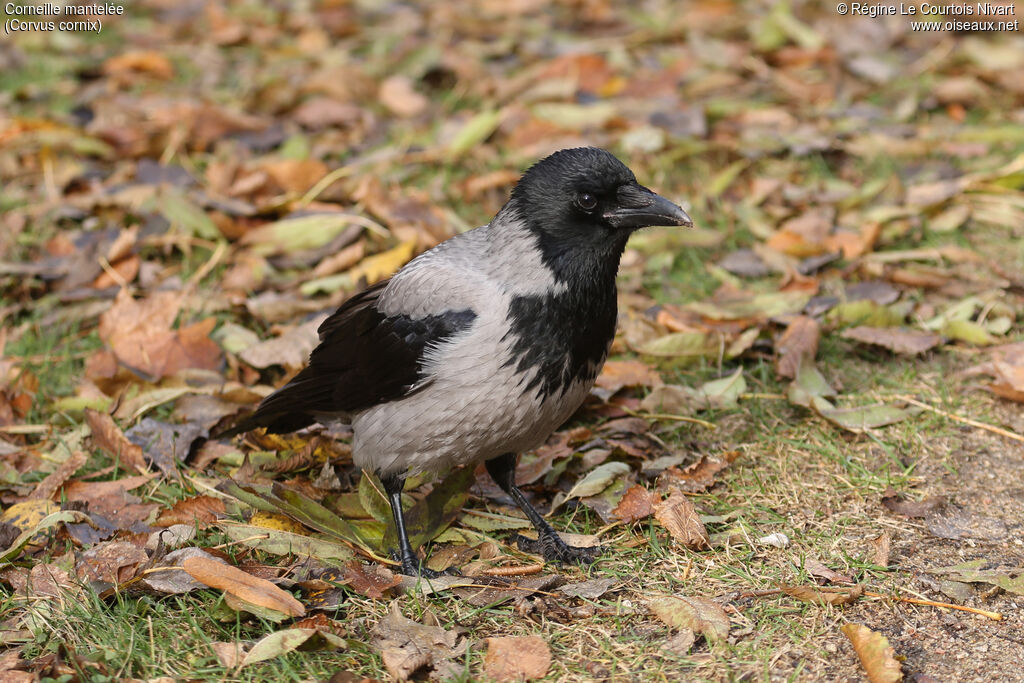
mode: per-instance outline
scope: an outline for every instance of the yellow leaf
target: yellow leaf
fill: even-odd
[[[280,514],[262,511],[256,511],[249,522],[254,526],[269,529],[289,532],[304,535],[308,534],[305,527],[297,522],[285,516]]]

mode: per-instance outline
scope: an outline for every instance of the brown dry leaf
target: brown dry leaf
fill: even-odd
[[[208,337],[217,322],[211,318],[175,330],[171,327],[180,310],[182,294],[173,292],[157,292],[142,300],[134,300],[126,290],[120,291],[112,307],[100,316],[99,336],[110,348],[121,363],[147,378],[155,380],[175,373],[184,368],[219,369],[222,355],[220,347]]]
[[[508,636],[486,638],[487,650],[483,664],[483,671],[486,676],[500,683],[522,680],[531,680],[545,676],[551,664],[551,652],[546,642],[540,636]]]
[[[625,361],[607,361],[596,381],[597,386],[613,394],[626,387],[651,387],[661,385],[662,381],[658,372],[639,360],[627,360]]]
[[[144,457],[141,447],[131,442],[118,427],[110,415],[86,408],[85,413],[86,420],[90,428],[94,445],[102,450],[111,457],[124,463],[141,473],[146,473],[149,469]]]
[[[702,492],[714,485],[716,475],[739,457],[740,451],[727,451],[717,456],[703,455],[700,460],[682,469],[674,466],[667,468],[661,476],[661,480],[669,483],[669,485],[685,492],[694,493]]]
[[[43,479],[29,496],[29,500],[35,499],[46,500],[51,499],[56,491],[61,488],[70,477],[87,462],[87,455],[81,451],[74,451],[69,458],[65,461],[53,472]]]
[[[662,596],[647,600],[649,607],[662,621],[672,628],[682,630],[688,629],[698,634],[703,634],[709,642],[722,640],[727,637],[730,627],[728,616],[721,605],[712,600],[695,597],[673,596]]]
[[[385,667],[394,678],[400,681],[408,680],[419,671],[432,670],[434,678],[443,679],[446,673],[454,673],[463,669],[453,660],[464,655],[468,640],[459,638],[459,634],[454,630],[448,631],[439,626],[437,619],[429,612],[424,613],[425,623],[418,623],[403,616],[396,601],[391,606],[387,615],[377,623],[370,633],[370,644],[380,652]]]
[[[830,207],[819,207],[807,211],[783,223],[779,230],[767,240],[766,244],[773,249],[798,258],[804,258],[825,253],[828,249],[826,242],[834,226],[835,210]]]
[[[842,633],[850,640],[871,683],[895,683],[903,679],[900,663],[895,659],[895,650],[890,646],[886,637],[860,624],[848,623],[841,628]]]
[[[201,557],[190,557],[183,562],[182,568],[195,579],[208,586],[223,590],[257,606],[278,611],[290,616],[305,616],[305,607],[291,595],[267,580],[255,577],[235,567]]]
[[[174,75],[173,65],[167,57],[155,51],[129,51],[106,60],[103,65],[103,71],[110,76],[121,78],[133,76],[137,74],[146,75],[163,80],[171,79]]]
[[[429,100],[425,96],[414,89],[412,81],[408,77],[397,75],[386,78],[381,84],[378,93],[378,97],[383,105],[393,113],[401,117],[413,117],[423,112],[429,104]]]
[[[886,348],[895,353],[901,354],[914,355],[922,353],[933,348],[942,342],[941,336],[934,333],[895,327],[882,327],[858,326],[846,330],[840,335],[844,338]]]
[[[113,541],[96,545],[82,553],[76,567],[76,575],[83,581],[100,581],[119,586],[133,577],[138,567],[149,559],[145,550],[131,543],[120,541]]]
[[[873,549],[871,560],[875,565],[888,568],[891,543],[891,534],[887,531],[885,531],[874,539],[869,539]]]
[[[139,272],[141,265],[141,259],[136,255],[130,255],[116,262],[110,262],[110,271],[106,270],[96,277],[91,286],[96,289],[102,289],[119,285],[123,286],[134,281]]]
[[[628,489],[612,512],[612,515],[628,524],[642,520],[654,514],[654,504],[659,501],[658,495],[637,484]]]
[[[884,507],[895,513],[914,518],[924,518],[944,507],[946,503],[945,499],[940,497],[931,498],[920,501],[905,500],[894,489],[890,488],[883,493],[881,501]]]
[[[989,385],[989,389],[994,393],[1004,398],[1024,403],[1024,365],[1020,364],[1012,365],[1006,362],[995,360],[993,364],[993,374],[996,381]]]
[[[279,159],[275,160],[266,160],[261,163],[262,170],[279,186],[286,191],[299,194],[304,193],[327,174],[329,168],[322,162],[315,159]]]
[[[688,548],[695,549],[706,549],[710,547],[710,537],[694,506],[679,489],[675,489],[668,498],[655,504],[655,516],[662,525],[669,531],[673,538]]]
[[[400,584],[402,580],[400,576],[385,568],[374,565],[365,565],[359,561],[353,560],[345,565],[342,569],[342,575],[336,582],[348,586],[353,590],[372,599],[382,599],[394,587]]]
[[[150,481],[154,475],[139,475],[115,481],[72,481],[63,487],[61,494],[68,502],[85,502],[88,506],[88,512],[96,522],[95,515],[101,515],[117,528],[127,529],[149,516],[159,505],[154,503],[140,503],[140,498],[127,492]]]
[[[256,368],[265,368],[274,365],[281,365],[287,368],[297,369],[302,367],[308,362],[309,354],[319,342],[317,330],[325,318],[320,316],[290,329],[279,336],[265,340],[237,354],[242,360]]]
[[[210,646],[221,665],[226,668],[231,669],[235,668],[241,661],[245,653],[242,643],[235,641],[226,642],[221,641],[217,642],[211,642]]]
[[[840,605],[854,602],[863,595],[863,586],[857,585],[849,588],[826,588],[814,586],[782,586],[781,591],[804,602],[820,604]]]
[[[802,359],[814,359],[818,349],[820,334],[820,324],[815,320],[807,316],[799,315],[794,318],[776,343],[776,375],[781,378],[794,378]]]
[[[833,583],[844,584],[854,584],[853,579],[845,575],[831,569],[822,563],[812,558],[805,558],[803,567],[808,574],[815,577],[824,579]]]
[[[197,523],[202,527],[214,522],[225,514],[225,505],[223,499],[205,495],[200,495],[184,499],[177,502],[170,508],[161,512],[156,521],[155,525],[166,527],[176,524],[182,524],[193,525]]]

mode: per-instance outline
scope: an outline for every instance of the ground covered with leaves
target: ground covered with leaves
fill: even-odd
[[[212,679],[353,681],[368,678],[486,680],[1024,680],[1024,317],[1024,40],[1018,31],[914,31],[908,17],[839,16],[828,3],[508,1],[217,3],[140,0],[93,33],[25,32],[0,40],[0,635],[2,680]],[[303,366],[321,320],[344,300],[441,240],[489,220],[524,167],[555,149],[585,144],[608,147],[629,164],[643,183],[684,204],[698,228],[637,234],[623,258],[615,352],[582,410],[542,448],[522,457],[517,480],[557,527],[607,551],[592,567],[554,567],[516,549],[515,535],[531,526],[480,469],[410,483],[406,500],[414,543],[429,542],[429,566],[462,573],[426,585],[391,573],[389,513],[379,483],[354,471],[345,430],[209,441],[210,430],[234,421]]]

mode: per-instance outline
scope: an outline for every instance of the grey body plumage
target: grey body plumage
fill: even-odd
[[[310,365],[285,386],[264,400],[255,413],[228,434],[262,426],[271,431],[291,431],[316,421],[343,420],[352,424],[355,465],[379,475],[390,495],[399,531],[403,569],[421,572],[405,534],[399,495],[406,475],[485,461],[492,476],[523,508],[540,532],[540,551],[551,560],[589,560],[589,552],[566,546],[520,493],[513,480],[516,455],[539,445],[582,404],[603,364],[615,333],[615,280],[619,259],[631,231],[649,225],[690,225],[690,219],[680,208],[637,184],[632,172],[606,151],[589,148],[561,151],[537,163],[523,176],[506,205],[489,224],[454,237],[415,258],[389,280],[353,297],[320,327],[321,345],[311,354]]]

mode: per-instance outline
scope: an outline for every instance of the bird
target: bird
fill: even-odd
[[[261,427],[271,434],[293,432],[317,423],[339,421],[351,425],[353,463],[378,477],[391,505],[399,545],[395,557],[406,576],[437,577],[419,561],[407,535],[401,497],[406,478],[424,472],[437,474],[456,466],[482,463],[497,485],[518,505],[538,532],[536,542],[519,536],[519,547],[554,563],[593,562],[596,550],[568,545],[522,493],[514,479],[519,455],[541,445],[585,400],[607,358],[615,333],[617,314],[616,274],[628,239],[635,230],[651,226],[693,226],[693,221],[681,207],[638,183],[633,172],[612,153],[594,146],[559,150],[528,167],[511,191],[508,201],[487,224],[453,236],[414,258],[392,276],[350,297],[319,328],[319,344],[310,354],[308,365],[281,388],[264,398],[252,414],[219,436],[231,436]]]

